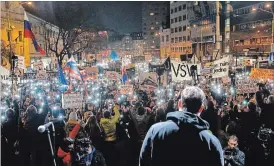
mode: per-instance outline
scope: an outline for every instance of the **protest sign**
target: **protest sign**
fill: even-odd
[[[36,74],[36,79],[39,80],[47,80],[48,76],[47,72],[44,70],[38,70]]]
[[[201,69],[201,64],[190,64],[182,63],[174,61],[171,61],[172,80],[172,81],[179,82],[179,81],[192,80],[191,71],[191,66],[196,66],[197,68],[197,73],[199,77]]]
[[[43,62],[41,61],[39,62],[34,62],[33,64],[33,68],[38,71],[39,70],[44,70]]]
[[[126,95],[131,94],[133,94],[133,85],[121,85],[119,89],[120,94]]]
[[[0,66],[0,83],[7,83],[11,81],[9,78],[10,74],[10,71],[4,67]]]
[[[24,56],[17,56],[18,58],[18,66],[16,66],[20,69],[25,69],[25,65]]]
[[[118,80],[119,80],[120,76],[119,78],[119,73],[118,72],[110,71],[106,71],[106,76],[108,80],[115,80],[113,81]]]
[[[259,89],[257,85],[258,82],[259,84],[259,81],[257,80],[251,80],[248,78],[242,80],[238,80],[236,81],[237,89],[237,94],[252,93],[256,93]]]
[[[225,58],[220,59],[213,62],[214,66],[212,72],[212,78],[218,78],[226,76],[228,76],[229,69],[229,65],[230,61],[229,57],[225,57]]]
[[[63,104],[62,105],[64,109],[71,108],[81,108],[82,106],[83,99],[83,95],[79,93],[65,93],[67,94],[63,94],[62,101]]]
[[[93,66],[91,67],[86,67],[82,69],[84,69],[84,73],[83,73],[85,76],[85,80],[88,80],[92,79],[97,80],[98,78],[98,73],[99,71],[97,66]]]
[[[251,69],[250,78],[253,79],[263,79],[268,80],[266,79],[273,80],[274,80],[274,70],[272,69],[263,69],[257,68],[253,68]]]

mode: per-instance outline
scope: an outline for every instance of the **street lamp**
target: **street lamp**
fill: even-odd
[[[269,9],[270,10],[266,10],[261,8],[257,8],[253,7],[252,10],[253,12],[254,10],[254,12],[258,10],[272,14],[272,34],[271,35],[272,39],[272,43],[274,43],[274,35],[273,37],[274,33],[274,12],[270,4],[271,3],[267,3],[265,6],[265,8]]]

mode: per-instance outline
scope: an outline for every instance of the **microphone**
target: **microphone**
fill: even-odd
[[[41,125],[38,127],[38,131],[41,133],[45,132],[45,130],[50,126],[54,124],[51,122],[48,123],[44,124],[45,125]]]

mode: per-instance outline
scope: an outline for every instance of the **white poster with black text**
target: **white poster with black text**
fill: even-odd
[[[225,58],[220,59],[213,62],[213,67],[214,65],[212,72],[212,78],[218,78],[228,76],[229,69],[229,65],[230,61],[229,57],[225,57]]]
[[[172,80],[172,81],[176,82],[188,80],[192,80],[191,72],[191,68],[192,66],[196,68],[198,70],[196,70],[199,77],[201,70],[201,64],[190,64],[182,63],[174,61],[171,61]]]

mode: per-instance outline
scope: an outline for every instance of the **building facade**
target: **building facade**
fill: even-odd
[[[232,50],[231,50],[234,54],[246,56],[247,55],[268,55],[271,50],[271,43],[273,43],[272,38],[272,14],[264,12],[259,9],[269,10],[268,5],[273,8],[273,2],[261,2],[259,3],[252,4],[250,5],[242,6],[238,8],[237,5],[233,5],[234,10],[233,11],[233,16],[231,19],[232,26],[231,35],[231,44]],[[256,11],[253,10],[255,7]]]
[[[42,55],[36,51],[33,44],[31,40],[27,39],[24,39],[24,13],[25,11],[20,2],[1,2],[1,39],[7,46],[11,41],[12,50],[15,55],[25,56],[30,56],[30,62],[27,62],[30,64],[38,59],[44,61],[45,68],[49,68],[49,65],[56,61],[55,56],[47,47],[45,36],[46,34],[50,40],[54,40],[56,37],[59,29],[55,26],[47,23],[43,20],[31,14],[26,12],[28,18],[31,25],[32,31],[34,34],[36,40],[40,47],[44,50],[46,55]],[[59,43],[58,47],[59,51],[62,47],[62,42]],[[10,26],[12,28],[9,28],[9,24]],[[26,62],[26,58],[25,61]]]
[[[152,54],[152,56],[156,56],[160,57],[160,28],[162,25],[166,25],[169,20],[169,2],[142,2],[142,28],[144,43],[145,54]]]
[[[166,57],[170,56],[171,51],[170,48],[170,33],[171,35],[170,30],[170,28],[166,29],[161,28],[160,36],[161,40],[160,49],[160,57],[161,59],[165,59]],[[171,58],[173,58],[172,56]]]
[[[171,51],[170,55],[172,58],[179,59],[183,59],[183,56],[185,56],[189,54],[192,54],[192,45],[190,39],[190,32],[188,28],[189,26],[188,16],[188,12],[187,8],[189,4],[189,2],[185,1],[172,1],[174,2],[170,2],[170,31],[171,35],[170,40],[170,47]]]

